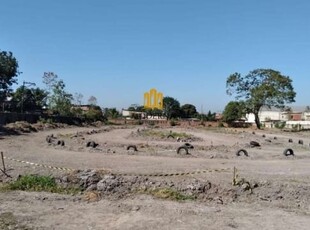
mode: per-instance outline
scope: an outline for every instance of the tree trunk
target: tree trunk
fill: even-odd
[[[261,129],[260,120],[259,119],[258,112],[256,112],[254,113],[255,117],[255,122],[258,129]]]

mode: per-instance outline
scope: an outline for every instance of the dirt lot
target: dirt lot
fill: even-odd
[[[65,170],[42,167],[44,165],[82,171],[69,172],[78,174],[81,178],[87,174],[87,181],[83,184],[87,192],[73,196],[47,193],[16,191],[0,193],[0,228],[7,229],[310,229],[310,132],[288,133],[274,130],[256,131],[244,129],[208,128],[182,128],[172,127],[167,129],[138,126],[105,126],[98,128],[81,128],[71,127],[27,133],[20,135],[0,135],[1,150],[4,154],[7,172],[14,179],[20,175],[29,174],[52,175],[59,179],[60,183],[71,183]],[[135,192],[167,187],[171,188],[196,198],[194,200],[176,201],[158,198],[145,192]],[[195,148],[190,150],[189,154],[179,153],[175,150],[186,142],[192,144]],[[91,172],[105,172],[94,184],[88,184]],[[85,196],[89,191],[99,195],[96,202],[85,201]],[[295,156],[284,156],[283,151],[288,148],[294,150]],[[238,149],[245,149],[249,156],[236,156]],[[234,166],[239,177],[235,178],[236,185],[232,186]],[[250,141],[257,141],[261,147],[250,147]],[[139,151],[127,150],[128,145],[135,145]],[[0,172],[0,182],[10,180]],[[92,141],[99,145],[94,148],[86,146]],[[59,140],[64,142],[64,147],[57,144]],[[48,144],[46,136],[52,137]],[[300,139],[304,144],[297,144]]]

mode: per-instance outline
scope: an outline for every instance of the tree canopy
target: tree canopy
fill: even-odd
[[[183,118],[191,118],[196,116],[197,115],[197,111],[195,106],[191,104],[185,104],[181,106],[180,111],[181,109],[181,114]]]
[[[174,98],[170,97],[164,97],[163,100],[163,114],[168,118],[166,119],[176,118],[180,116],[180,105],[179,101]]]
[[[223,121],[227,123],[230,126],[236,121],[243,117],[245,114],[245,109],[243,101],[230,101],[225,107],[223,114]]]
[[[63,80],[58,80],[58,75],[52,72],[45,72],[43,78],[43,83],[45,83],[47,87],[48,97],[48,105],[50,110],[57,114],[62,115],[70,115],[72,106],[71,100],[72,102],[73,98],[72,94],[68,93],[65,88],[65,84]]]
[[[283,108],[286,103],[290,103],[294,102],[296,94],[292,85],[292,80],[287,76],[283,75],[278,71],[270,69],[256,69],[243,76],[239,73],[235,73],[229,76],[226,83],[227,91],[228,95],[235,95],[237,100],[244,100],[245,104],[246,112],[255,114],[255,122],[258,128],[260,128],[260,121],[258,116],[260,109],[264,106],[269,107],[269,108],[273,106],[279,108]]]
[[[0,102],[4,101],[8,95],[12,90],[11,91],[11,87],[14,83],[18,83],[16,78],[19,74],[18,69],[18,63],[16,59],[11,52],[1,51],[0,49]]]
[[[16,89],[17,90],[13,93],[12,102],[13,100],[15,107],[14,105],[16,111],[21,111],[21,110],[25,111],[29,111],[42,110],[43,107],[46,106],[47,97],[47,93],[46,91],[39,88],[28,88],[23,85]]]

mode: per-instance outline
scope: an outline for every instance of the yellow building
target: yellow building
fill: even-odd
[[[158,91],[154,88],[153,88],[148,92],[144,93],[144,108],[149,109],[158,109],[162,110],[163,108],[163,94],[160,92],[156,92]]]

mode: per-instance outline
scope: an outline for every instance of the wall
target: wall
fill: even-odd
[[[51,116],[43,114],[33,114],[9,113],[0,113],[0,125],[4,125],[9,123],[13,123],[17,121],[25,121],[29,123],[35,123],[41,119],[50,119],[54,122],[63,123],[71,125],[78,125],[82,124],[83,121],[80,119],[75,117],[55,116]]]

